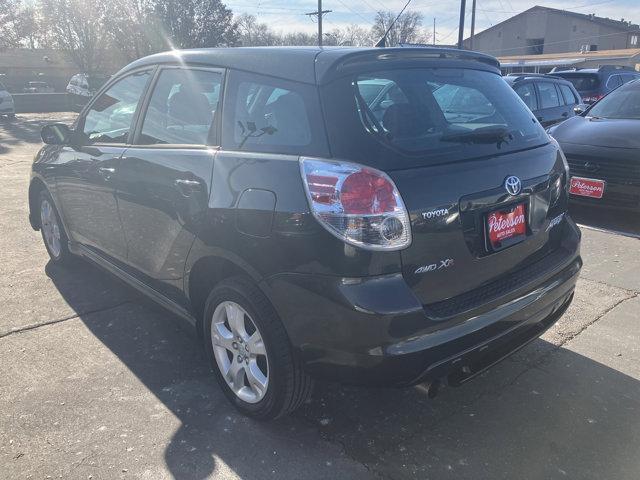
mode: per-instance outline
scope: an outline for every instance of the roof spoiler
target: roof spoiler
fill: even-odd
[[[413,59],[447,59],[470,60],[477,61],[498,69],[500,68],[500,62],[494,57],[487,54],[471,51],[451,48],[447,48],[423,46],[413,46],[389,48],[382,49],[378,51],[368,51],[365,53],[356,53],[348,56],[336,67],[338,70],[364,63],[375,61]]]

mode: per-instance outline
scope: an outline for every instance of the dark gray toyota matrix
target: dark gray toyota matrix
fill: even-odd
[[[53,263],[80,256],[95,262],[193,324],[201,337],[212,367],[226,396],[246,415],[271,419],[295,409],[309,396],[313,377],[365,385],[406,386],[425,382],[433,395],[439,384],[460,385],[537,337],[559,318],[571,302],[581,263],[579,230],[567,214],[567,163],[560,149],[502,78],[495,58],[468,51],[434,48],[353,49],[283,48],[177,50],[140,59],[116,73],[80,114],[74,125],[48,124],[41,133],[46,145],[35,158],[29,192],[30,222],[41,233]]]

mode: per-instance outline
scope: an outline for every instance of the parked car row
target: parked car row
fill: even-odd
[[[570,176],[570,201],[577,203],[624,208],[640,211],[640,144],[637,139],[640,128],[640,73],[626,67],[602,67],[598,69],[588,69],[555,72],[551,74],[511,74],[504,77],[551,135],[559,142],[568,161]]]
[[[314,377],[368,385],[405,386],[423,382],[432,396],[442,382],[455,386],[468,381],[542,333],[561,317],[571,302],[582,261],[579,253],[580,233],[567,211],[569,179],[564,154],[511,87],[502,80],[497,59],[480,53],[440,48],[345,49],[230,48],[192,50],[154,55],[132,63],[109,80],[89,102],[71,127],[54,123],[42,129],[45,145],[34,161],[28,197],[31,225],[40,232],[52,262],[65,262],[77,254],[101,266],[195,325],[223,393],[245,415],[270,419],[294,410],[308,398]],[[535,97],[546,101],[546,86],[533,85]],[[550,83],[556,96],[565,100],[562,84]]]

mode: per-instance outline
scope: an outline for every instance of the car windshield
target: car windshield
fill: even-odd
[[[620,119],[640,119],[640,85],[624,86],[612,92],[597,103],[588,111],[588,116],[601,118]]]
[[[546,142],[544,132],[518,96],[501,77],[491,72],[454,68],[423,68],[419,69],[401,69],[357,76],[355,81],[358,113],[364,127],[371,135],[404,151],[415,152],[442,153],[463,150],[462,157],[478,154],[492,154],[498,149],[509,150],[542,144]],[[372,84],[385,86],[373,99],[370,90]]]
[[[558,75],[572,83],[579,92],[583,91],[587,91],[596,90],[600,85],[600,81],[597,75],[593,74],[570,74],[562,75],[561,73],[557,73],[553,75]]]

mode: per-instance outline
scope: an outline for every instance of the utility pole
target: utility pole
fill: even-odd
[[[316,12],[304,13],[309,17],[313,16],[317,16],[318,20],[318,45],[320,48],[323,44],[323,27],[322,25],[323,15],[332,12],[332,10],[322,10],[322,0],[318,0],[318,8]]]
[[[437,45],[436,44],[436,19],[434,16],[433,21],[433,46]]]
[[[472,50],[474,49],[474,41],[475,27],[476,5],[476,0],[472,0],[472,10],[471,23],[470,42],[469,49]]]
[[[465,18],[466,4],[466,0],[461,0],[460,13],[459,23],[458,42],[458,48],[461,49],[463,48],[464,24]]]

